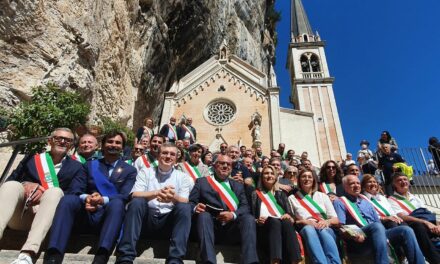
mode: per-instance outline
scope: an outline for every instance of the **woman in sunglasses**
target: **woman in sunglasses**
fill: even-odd
[[[343,175],[342,171],[336,162],[332,160],[327,160],[322,166],[320,170],[319,177],[319,183],[318,190],[323,193],[327,194],[332,202],[339,196],[342,195],[343,188],[342,187],[342,179]]]

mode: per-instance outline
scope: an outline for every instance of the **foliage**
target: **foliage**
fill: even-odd
[[[13,129],[13,139],[47,136],[57,127],[66,127],[74,130],[77,126],[86,122],[86,118],[90,111],[90,106],[84,102],[78,93],[61,90],[58,86],[53,83],[48,83],[44,86],[32,87],[32,94],[30,102],[21,102],[18,107],[13,110],[10,116],[9,123]],[[26,153],[33,153],[42,151],[47,143],[44,142],[27,145],[23,151]]]
[[[281,12],[280,12],[275,9],[275,6],[274,1],[272,4],[271,2],[267,8],[266,15],[268,29],[272,36],[274,43],[275,47],[276,46],[278,38],[277,34],[276,33],[276,27],[277,23],[281,20]]]
[[[6,130],[7,127],[9,122],[9,112],[4,108],[0,108],[0,132]]]
[[[127,141],[126,145],[129,146],[133,146],[134,142],[135,135],[133,131],[118,122],[114,121],[110,118],[106,117],[101,117],[102,123],[102,131],[104,135],[109,132],[112,131],[120,131],[124,132],[127,136]]]

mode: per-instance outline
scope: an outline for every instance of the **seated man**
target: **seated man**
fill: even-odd
[[[144,155],[145,149],[143,145],[141,144],[134,144],[133,149],[132,147],[131,153],[129,158],[124,161],[130,165],[134,165],[134,163],[137,159],[143,155]]]
[[[71,157],[71,158],[80,162],[84,164],[87,161],[91,160],[96,159],[95,153],[98,148],[98,143],[96,137],[90,134],[85,134],[79,138],[78,147],[75,153]]]
[[[62,263],[63,256],[70,236],[71,230],[75,227],[78,231],[87,232],[99,230],[100,234],[98,250],[92,263],[98,264],[103,263],[107,263],[112,249],[120,231],[125,211],[125,205],[128,199],[130,191],[134,184],[137,172],[135,168],[129,165],[122,160],[120,155],[125,145],[125,137],[123,133],[115,131],[105,135],[102,140],[102,148],[104,157],[102,159],[89,161],[87,163],[87,177],[83,177],[79,183],[73,187],[73,192],[78,195],[67,195],[62,198],[56,212],[51,230],[49,243],[45,258],[44,263]]]
[[[59,200],[63,197],[63,193],[71,193],[71,187],[75,181],[86,176],[83,166],[78,162],[73,160],[66,154],[73,145],[74,136],[70,129],[66,128],[57,128],[52,132],[48,142],[51,147],[50,151],[32,156],[30,159],[23,160],[17,168],[0,188],[0,240],[6,227],[19,230],[30,230],[28,237],[21,250],[19,257],[12,263],[21,264],[31,264],[33,259],[38,252],[41,244],[47,233],[51,225]]]
[[[394,248],[402,247],[404,251],[409,263],[424,263],[424,258],[421,252],[413,231],[407,226],[400,226],[385,230],[373,206],[367,200],[360,198],[361,186],[358,177],[354,175],[347,175],[342,180],[343,187],[346,195],[334,201],[334,206],[340,222],[343,225],[358,225],[367,236],[359,235],[349,237],[357,243],[351,245],[350,250],[355,250],[354,245],[359,249],[366,253],[368,247],[372,247],[375,257],[375,264],[389,264],[387,249],[387,238]]]
[[[220,155],[215,162],[215,175],[197,179],[196,183],[190,195],[190,202],[197,219],[197,230],[199,239],[201,254],[201,259],[203,263],[216,263],[216,255],[214,245],[214,241],[234,242],[238,239],[241,241],[242,263],[258,263],[258,257],[256,251],[256,227],[254,218],[251,214],[246,198],[243,184],[237,182],[229,179],[232,169],[232,159],[224,155]],[[240,232],[240,236],[236,235]]]
[[[149,145],[150,147],[149,151],[145,154],[143,155],[134,162],[134,166],[137,170],[138,172],[142,169],[144,168],[157,167],[158,163],[159,147],[164,143],[165,139],[163,136],[156,134],[151,137]]]
[[[182,260],[186,253],[187,243],[191,226],[191,209],[188,203],[188,199],[191,183],[191,178],[182,172],[174,169],[177,153],[177,149],[173,143],[165,143],[160,146],[159,152],[158,167],[142,168],[138,173],[135,184],[131,192],[133,199],[129,204],[124,223],[123,235],[118,247],[118,255],[116,263],[132,263],[137,256],[136,249],[136,244],[141,234],[141,230],[145,231],[148,237],[154,237],[161,236],[171,241],[170,242],[169,254],[167,259],[167,263],[183,263]]]

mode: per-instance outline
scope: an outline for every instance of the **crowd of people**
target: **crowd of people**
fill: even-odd
[[[218,150],[212,152],[205,146],[197,143],[196,132],[189,117],[177,127],[175,117],[155,134],[151,119],[145,119],[145,126],[138,129],[136,142],[130,150],[126,149],[126,135],[118,130],[103,135],[99,145],[96,135],[86,133],[77,140],[69,128],[56,128],[48,141],[51,150],[25,158],[0,188],[0,239],[6,228],[30,231],[15,264],[33,264],[43,241],[48,236],[48,246],[45,250],[44,263],[62,263],[71,233],[93,233],[99,236],[93,263],[106,263],[116,247],[116,263],[133,263],[138,254],[136,245],[140,238],[170,240],[167,263],[183,263],[189,240],[198,242],[200,249],[200,260],[204,263],[216,263],[215,243],[231,243],[241,245],[241,263],[300,263],[306,257],[309,263],[342,263],[344,256],[352,254],[373,256],[375,263],[398,263],[404,259],[411,263],[440,263],[440,252],[437,243],[440,237],[440,227],[434,214],[427,209],[425,203],[410,192],[411,180],[402,169],[403,158],[398,154],[396,141],[385,130],[378,142],[378,151],[372,152],[367,141],[363,141],[355,161],[350,153],[343,162],[328,160],[319,167],[312,164],[306,151],[298,156],[281,143],[266,156],[261,147],[250,148],[222,143]]]

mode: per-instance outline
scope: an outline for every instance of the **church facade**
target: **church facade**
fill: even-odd
[[[286,144],[286,149],[294,149],[298,155],[306,150],[313,164],[320,164],[329,159],[340,160],[345,156],[346,150],[333,91],[333,80],[328,69],[324,49],[324,44],[317,33],[313,33],[302,4],[301,0],[291,0],[291,41],[289,48],[287,63],[291,78],[291,101],[295,107],[290,109],[280,107],[279,94],[280,89],[277,85],[276,76],[272,66],[268,73],[263,73],[235,55],[229,53],[226,42],[221,47],[218,54],[212,57],[174,84],[165,95],[164,107],[160,125],[166,124],[171,116],[178,118],[192,117],[194,126],[197,130],[197,142],[207,145],[213,151],[217,151],[222,142],[250,147],[261,146],[265,154],[282,142]]]

